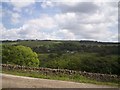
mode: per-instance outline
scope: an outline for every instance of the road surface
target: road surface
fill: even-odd
[[[43,79],[35,78],[20,76],[11,75],[7,74],[3,74],[1,75],[2,77],[2,88],[112,88],[111,86],[99,85],[92,84],[82,83],[73,82],[67,81],[53,80]]]

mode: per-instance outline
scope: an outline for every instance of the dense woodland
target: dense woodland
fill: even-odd
[[[77,70],[89,72],[100,73],[111,74],[115,74],[120,75],[119,70],[120,72],[120,61],[119,57],[120,53],[119,47],[120,49],[120,43],[105,42],[89,41],[69,41],[51,40],[24,40],[10,41],[6,40],[8,41],[2,41],[2,63],[13,64],[23,65],[26,66],[39,67],[58,68],[64,69]]]

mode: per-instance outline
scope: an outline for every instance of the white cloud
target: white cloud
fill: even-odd
[[[105,3],[101,2],[97,3],[97,2],[92,3],[79,2],[81,3],[76,2],[72,3],[73,2],[67,3],[69,2],[55,3],[49,1],[46,3],[42,3],[42,7],[44,8],[51,7],[56,7],[60,9],[61,11],[61,13],[57,13],[53,15],[50,16],[49,14],[43,14],[38,18],[26,21],[23,26],[20,27],[15,29],[10,29],[6,30],[5,26],[3,29],[3,38],[6,39],[48,39],[69,39],[73,40],[77,39],[78,40],[82,39],[86,39],[102,41],[117,41],[117,34],[119,33],[116,33],[117,29],[116,29],[117,19],[117,10],[116,3]],[[19,14],[15,13],[13,13],[12,18],[13,16],[16,23],[20,18]],[[111,27],[116,30],[112,31],[110,27]],[[23,7],[25,7],[24,4]]]
[[[0,25],[0,28],[2,33],[1,37],[2,35],[1,40],[5,40],[3,39],[7,40],[5,39],[10,40],[16,40],[17,37],[18,39],[17,29],[8,29],[10,30],[6,29],[3,25]]]
[[[42,8],[51,7],[53,7],[53,2],[49,1],[43,1],[41,5]]]
[[[74,25],[74,23],[72,23],[77,21],[76,18],[77,20],[76,15],[75,13],[66,13],[64,14],[57,14],[53,17],[54,19],[58,24],[61,28],[68,25],[71,25],[67,27],[69,27]]]
[[[60,5],[62,10],[62,12],[73,12],[84,13],[88,13],[88,14],[96,12],[99,8],[97,5],[92,2],[78,2],[77,4],[73,5],[70,4],[66,5],[62,4],[64,5]],[[70,3],[72,3],[71,1]]]
[[[11,22],[12,20],[13,24],[16,24],[20,22],[20,15],[17,13],[12,13],[11,18]]]
[[[14,0],[10,0],[11,4],[15,7],[20,8],[26,7],[30,5],[35,3],[35,0],[16,0],[18,1]]]
[[[57,26],[56,25],[56,24],[52,17],[51,17],[44,15],[40,17],[41,18],[31,20],[27,22],[25,23],[27,23],[31,26],[35,26],[37,29],[37,27],[42,30],[45,29],[51,29]]]
[[[75,40],[76,38],[74,34],[75,33],[73,33],[66,29],[61,29],[57,31],[56,32],[56,36],[58,36],[58,39],[69,40]]]
[[[21,8],[15,7],[14,6],[13,11],[17,12],[21,12]]]

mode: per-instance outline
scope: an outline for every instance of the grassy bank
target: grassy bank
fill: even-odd
[[[56,80],[70,81],[82,83],[90,83],[99,85],[103,85],[118,86],[119,85],[118,82],[99,82],[95,80],[92,80],[82,76],[78,75],[70,75],[72,76],[65,75],[61,74],[63,75],[47,75],[36,72],[30,72],[17,70],[12,71],[14,70],[3,70],[2,73],[16,75],[21,76],[25,76],[37,78],[49,79]]]

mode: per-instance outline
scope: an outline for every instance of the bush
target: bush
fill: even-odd
[[[21,46],[11,46],[5,45],[4,47],[3,45],[2,52],[2,63],[9,64],[14,64],[28,66],[34,67],[38,67],[39,66],[39,62],[37,54],[31,50],[31,48],[23,46],[19,45]]]

